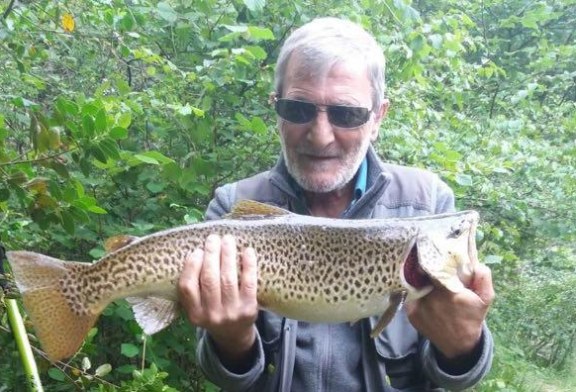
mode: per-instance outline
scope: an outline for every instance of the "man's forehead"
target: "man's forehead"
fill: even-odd
[[[307,82],[313,82],[323,80],[330,76],[337,76],[341,78],[356,78],[365,76],[367,81],[369,79],[367,66],[364,62],[356,60],[334,58],[330,61],[326,59],[304,56],[298,53],[294,53],[291,57],[286,69],[285,78],[286,83],[289,81],[298,82],[302,81]]]

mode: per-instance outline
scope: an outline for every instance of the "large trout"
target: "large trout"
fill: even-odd
[[[236,237],[239,250],[250,245],[256,251],[258,267],[257,299],[260,307],[289,318],[313,322],[334,322],[355,321],[369,316],[383,314],[372,335],[377,336],[404,301],[414,300],[428,294],[433,288],[432,279],[455,293],[463,290],[473,273],[477,262],[475,239],[478,213],[470,211],[403,219],[342,220],[297,215],[282,209],[251,201],[238,203],[226,219],[179,227],[155,233],[120,245],[94,264],[59,260],[42,254],[25,251],[8,252],[7,256],[27,311],[43,348],[51,360],[58,360],[71,356],[79,349],[86,335],[106,306],[116,299],[125,298],[132,304],[135,318],[145,333],[152,334],[168,326],[178,315],[176,286],[186,255],[202,245],[209,233],[230,234]]]

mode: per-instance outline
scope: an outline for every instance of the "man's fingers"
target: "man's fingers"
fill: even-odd
[[[473,279],[470,286],[470,289],[475,292],[486,305],[490,305],[493,301],[495,297],[495,292],[493,287],[492,276],[490,268],[484,264],[480,264],[476,267]]]
[[[253,248],[249,247],[243,250],[242,255],[242,268],[240,280],[240,295],[243,300],[253,300],[256,298],[257,288],[257,259],[256,254]]]
[[[223,305],[236,303],[238,299],[238,274],[236,242],[233,236],[229,235],[225,235],[222,239],[222,249],[220,269],[221,269],[221,293]]]
[[[180,299],[188,314],[193,312],[196,313],[201,311],[201,299],[199,283],[199,279],[204,253],[201,249],[196,249],[194,252],[187,254],[179,281],[179,291]]]
[[[202,305],[205,309],[210,310],[220,309],[221,303],[220,269],[221,245],[221,238],[217,235],[209,235],[205,241],[204,256],[200,278],[200,286]]]

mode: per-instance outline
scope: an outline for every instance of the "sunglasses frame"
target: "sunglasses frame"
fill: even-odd
[[[326,112],[328,117],[328,121],[334,126],[339,128],[350,129],[358,128],[367,123],[373,110],[362,106],[340,105],[321,105],[306,101],[284,98],[279,98],[275,97],[273,98],[275,110],[278,116],[284,120],[292,123],[300,125],[309,123],[315,119],[319,112]],[[279,107],[283,103],[296,103],[301,104],[307,107],[314,107],[314,116],[308,120],[302,122],[292,121],[295,119],[290,119],[283,116],[280,112]],[[345,124],[339,124],[338,121],[334,122],[335,116],[333,109],[339,110],[346,109],[360,109],[365,113],[361,113],[366,117],[364,121],[358,124],[354,124],[349,126]]]

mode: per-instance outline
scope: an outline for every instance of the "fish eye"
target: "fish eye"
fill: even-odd
[[[450,231],[449,237],[452,238],[457,238],[461,236],[465,232],[466,228],[466,221],[462,221],[458,224],[453,226]]]

